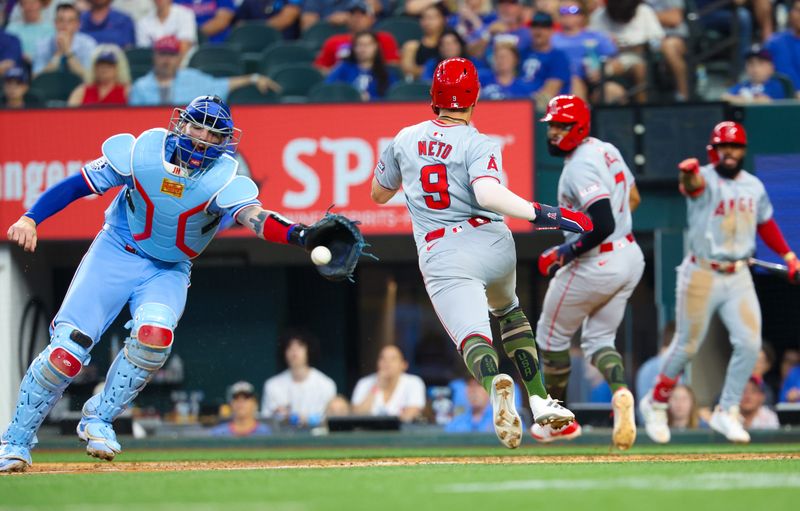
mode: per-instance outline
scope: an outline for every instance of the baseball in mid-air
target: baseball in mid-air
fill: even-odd
[[[321,245],[314,248],[311,252],[311,259],[314,264],[318,266],[324,265],[329,263],[331,259],[332,255],[330,251],[327,247]]]

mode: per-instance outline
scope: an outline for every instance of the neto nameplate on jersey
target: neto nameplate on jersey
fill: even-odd
[[[180,199],[182,196],[184,189],[184,185],[174,181],[164,178],[162,181],[162,183],[160,191],[163,193]]]

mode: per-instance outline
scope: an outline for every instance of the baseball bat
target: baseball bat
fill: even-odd
[[[749,258],[748,261],[749,265],[752,266],[764,269],[767,273],[784,278],[787,278],[788,274],[788,269],[786,265],[779,264],[753,258]]]

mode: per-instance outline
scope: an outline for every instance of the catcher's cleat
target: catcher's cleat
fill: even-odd
[[[24,472],[32,463],[30,451],[28,447],[5,443],[0,444],[0,473],[19,472]]]
[[[87,442],[87,454],[97,458],[112,461],[117,454],[121,452],[121,445],[117,442],[115,433],[111,424],[104,421],[98,418],[91,418],[83,417],[77,427],[77,433],[80,439]]]
[[[578,421],[573,421],[565,427],[556,429],[548,424],[542,426],[534,422],[531,428],[531,436],[538,442],[548,444],[557,440],[571,440],[580,436],[583,431]]]
[[[615,447],[621,450],[626,450],[633,446],[636,439],[637,429],[636,431],[634,400],[632,393],[626,388],[620,388],[614,394],[612,398],[612,404],[614,423],[612,437],[612,442]]]
[[[664,444],[670,441],[671,436],[668,424],[667,409],[669,404],[662,402],[657,402],[652,400],[652,391],[648,391],[646,395],[640,402],[639,409],[645,424],[645,430],[650,439],[656,443]]]
[[[558,429],[568,425],[575,420],[574,414],[569,410],[559,404],[558,400],[553,399],[548,394],[547,398],[542,398],[536,395],[530,396],[530,403],[531,409],[535,422],[540,425],[549,425],[556,429]]]
[[[709,421],[709,426],[714,430],[724,435],[730,441],[736,443],[750,443],[750,434],[743,428],[742,419],[738,406],[733,406],[726,410],[723,409],[718,405],[715,409]]]
[[[514,385],[512,378],[505,374],[498,374],[492,381],[491,403],[493,410],[493,420],[496,434],[501,443],[507,447],[512,449],[516,448],[520,445],[522,434],[521,420],[515,408]]]

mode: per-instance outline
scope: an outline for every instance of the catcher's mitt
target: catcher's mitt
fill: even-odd
[[[320,274],[327,279],[333,281],[341,281],[346,279],[353,281],[352,277],[360,256],[363,254],[375,258],[372,254],[365,253],[364,249],[369,246],[365,241],[358,227],[359,222],[353,221],[342,215],[327,212],[323,218],[305,229],[304,236],[304,247],[309,252],[319,245],[329,248],[331,255],[331,260],[327,264],[316,267]]]

